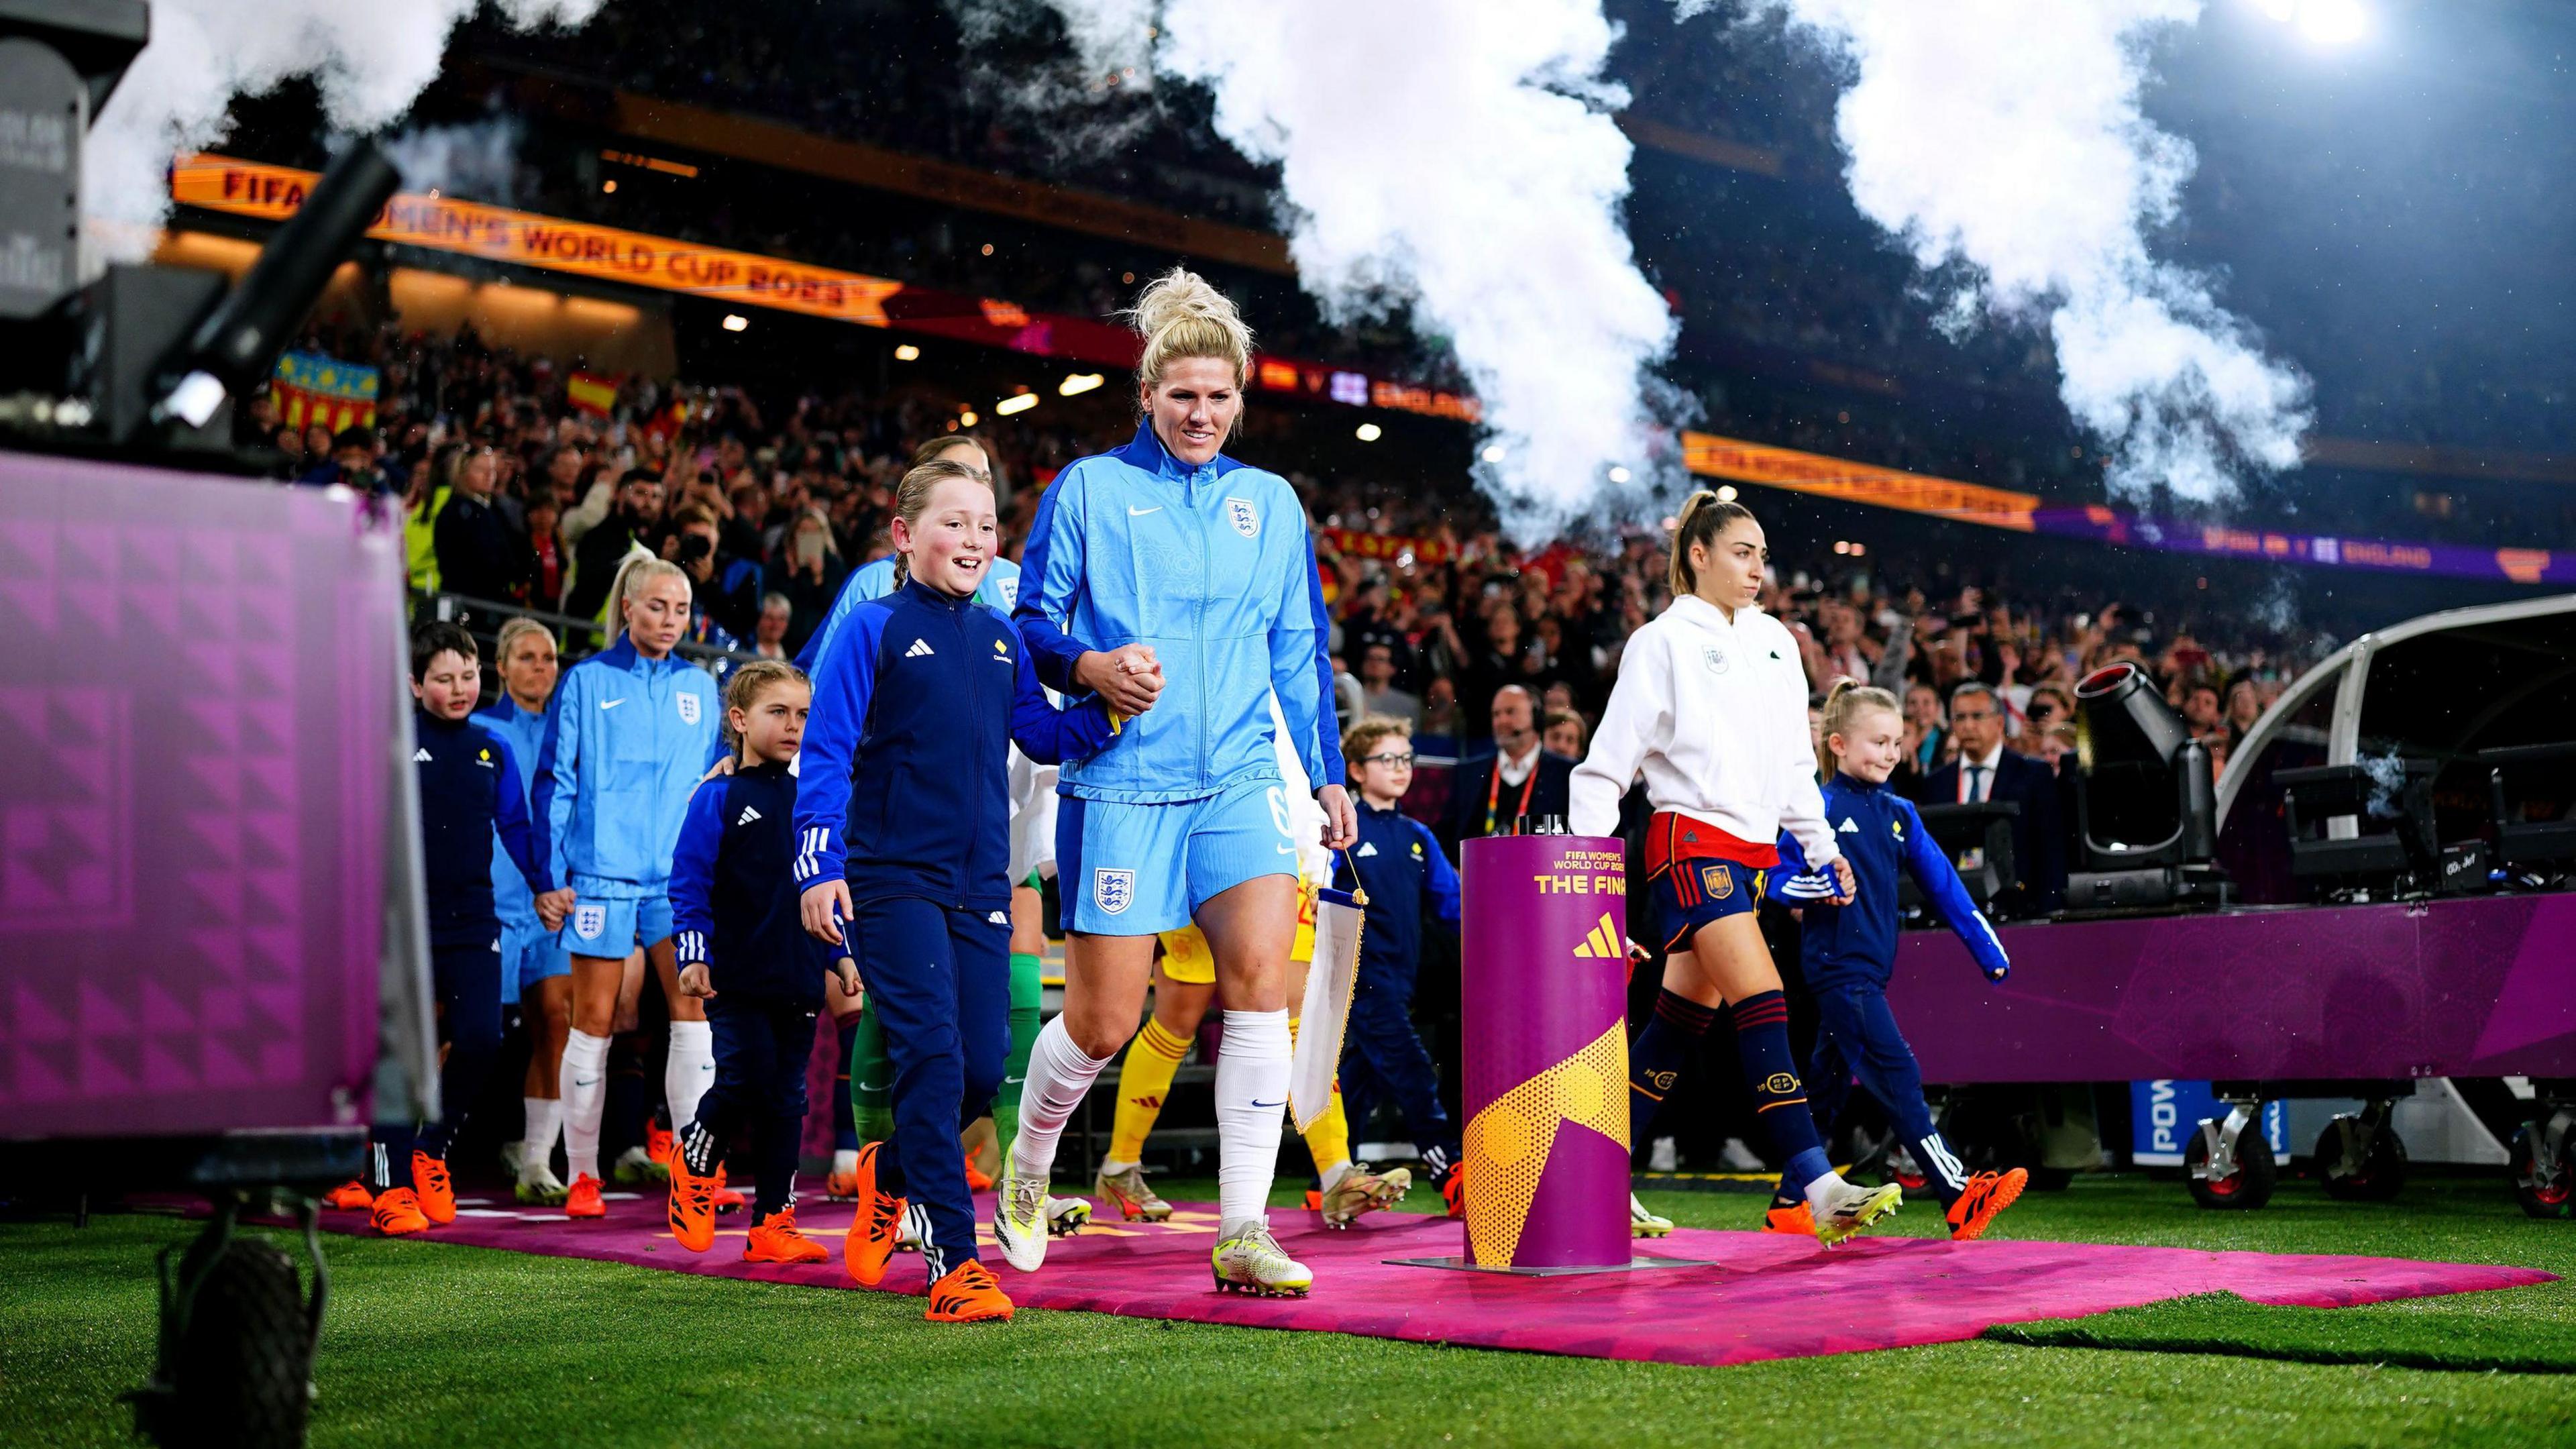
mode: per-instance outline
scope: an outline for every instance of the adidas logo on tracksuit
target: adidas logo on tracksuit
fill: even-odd
[[[905,652],[907,658],[932,656],[935,651],[927,644],[926,640],[917,638]]]
[[[734,823],[738,826],[747,825],[763,818],[755,807],[747,806]]]

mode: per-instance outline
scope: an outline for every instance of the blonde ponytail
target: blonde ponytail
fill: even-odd
[[[1161,382],[1165,369],[1174,361],[1207,357],[1229,364],[1239,389],[1249,381],[1254,337],[1233,302],[1204,278],[1179,266],[1152,281],[1125,315],[1144,343],[1137,371],[1143,387],[1149,392]]]

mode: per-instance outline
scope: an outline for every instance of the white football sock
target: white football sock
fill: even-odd
[[[714,1047],[711,1024],[703,1021],[672,1021],[665,1070],[665,1093],[675,1134],[697,1122],[700,1100],[713,1084],[715,1069]]]
[[[576,1027],[570,1031],[559,1073],[559,1089],[569,1182],[584,1175],[600,1178],[599,1153],[605,1098],[605,1059],[611,1042],[605,1037],[591,1035]]]
[[[1111,1158],[1103,1158],[1098,1172],[1103,1176],[1116,1176],[1137,1167],[1138,1163],[1121,1161]]]
[[[1219,1188],[1220,1234],[1231,1237],[1242,1225],[1266,1223],[1267,1200],[1274,1179],[1291,1072],[1291,1049],[1286,1010],[1263,1012],[1225,1010],[1214,1093],[1220,1134]]]
[[[1017,1134],[1010,1146],[1011,1170],[1015,1176],[1045,1180],[1049,1175],[1063,1128],[1111,1057],[1091,1058],[1073,1041],[1060,1016],[1047,1022],[1033,1042],[1022,1091]]]
[[[524,1162],[550,1171],[551,1154],[563,1127],[563,1110],[561,1100],[535,1097],[522,1097],[526,1126],[523,1141]]]

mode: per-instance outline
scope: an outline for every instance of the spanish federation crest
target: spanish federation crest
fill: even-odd
[[[1229,496],[1226,500],[1229,519],[1236,531],[1246,538],[1255,538],[1259,535],[1260,523],[1257,509],[1253,502],[1241,497]]]
[[[1723,900],[1730,898],[1734,889],[1733,875],[1722,864],[1712,864],[1703,868],[1702,883],[1706,894],[1712,899]]]
[[[683,691],[676,696],[678,714],[683,723],[694,726],[699,723],[701,716],[701,704],[699,698],[693,693]]]
[[[1133,901],[1134,871],[1129,869],[1095,869],[1093,886],[1095,903],[1102,912],[1112,915],[1122,914]]]
[[[585,940],[595,940],[604,932],[607,913],[605,905],[597,904],[584,904],[575,906],[573,925],[575,934]]]

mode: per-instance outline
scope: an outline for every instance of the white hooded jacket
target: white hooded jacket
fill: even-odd
[[[1570,826],[1576,835],[1616,835],[1619,801],[1641,766],[1652,808],[1690,816],[1757,846],[1774,842],[1784,828],[1794,836],[1813,869],[1839,856],[1833,830],[1824,819],[1807,719],[1808,685],[1797,643],[1784,625],[1753,607],[1739,609],[1731,623],[1719,609],[1697,596],[1684,596],[1629,637],[1617,681],[1589,753],[1571,775]]]

